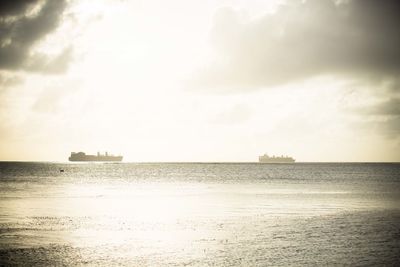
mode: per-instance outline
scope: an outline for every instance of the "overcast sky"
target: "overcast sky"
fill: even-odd
[[[125,161],[257,161],[260,154],[291,155],[298,161],[400,161],[400,2],[396,0],[316,0],[300,1],[222,0],[218,1],[158,0],[102,0],[96,1],[86,0],[15,0],[0,2],[0,160],[35,160],[66,161],[71,151],[122,153]]]

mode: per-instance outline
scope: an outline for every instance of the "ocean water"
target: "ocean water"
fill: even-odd
[[[400,164],[304,163],[289,164],[159,163],[138,164],[132,163],[81,163],[76,164],[13,162],[0,162],[0,265],[45,266],[115,266],[327,266],[396,266],[400,266]]]

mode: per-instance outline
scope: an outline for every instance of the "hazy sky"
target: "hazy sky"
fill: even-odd
[[[256,161],[261,153],[291,155],[299,161],[400,161],[400,0],[316,0],[300,1],[222,0],[216,1],[164,0],[86,1],[16,0],[0,2],[0,160],[37,160],[66,161],[71,151],[94,153],[101,151],[124,154],[124,161]]]

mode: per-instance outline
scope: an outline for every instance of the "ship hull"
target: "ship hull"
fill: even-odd
[[[259,163],[295,163],[295,159],[294,159],[291,157],[270,157],[267,155],[262,155],[264,156],[259,156]]]
[[[110,157],[99,157],[95,156],[91,157],[89,156],[87,156],[83,158],[77,158],[69,157],[69,161],[74,162],[119,162],[123,160],[122,156]]]
[[[295,163],[295,160],[259,160],[259,163]]]
[[[69,161],[78,162],[117,162],[122,161],[123,157],[121,156],[107,155],[107,152],[105,155],[101,155],[99,152],[97,155],[88,155],[83,152],[77,152],[79,153],[72,152],[70,157],[68,159]]]

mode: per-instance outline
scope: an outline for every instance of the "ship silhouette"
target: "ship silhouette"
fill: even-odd
[[[69,157],[69,161],[99,161],[103,162],[114,161],[122,161],[123,158],[124,157],[120,156],[109,155],[107,152],[103,155],[98,152],[97,155],[87,155],[83,152],[71,152],[71,156]]]
[[[271,157],[266,154],[259,156],[259,162],[262,163],[294,163],[295,161],[296,160],[291,157],[287,156],[273,156]]]

